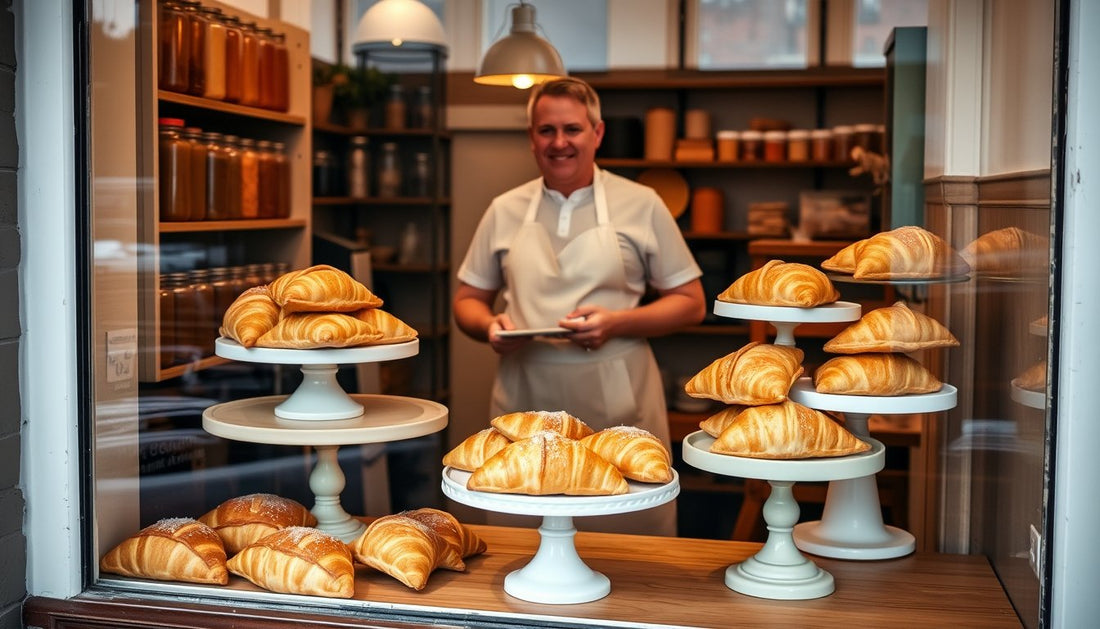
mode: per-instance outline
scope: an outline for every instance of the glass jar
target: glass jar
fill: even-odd
[[[258,286],[266,285],[262,264],[253,263],[245,265],[243,279],[245,290]]]
[[[257,26],[256,31],[256,37],[258,49],[258,65],[260,73],[258,83],[258,96],[257,105],[262,108],[269,109],[274,109],[276,97],[275,92],[275,50],[272,29]]]
[[[393,142],[385,142],[382,147],[381,161],[378,173],[378,197],[396,197],[401,194],[402,176],[397,151],[397,144]]]
[[[241,155],[238,136],[233,135],[225,135],[223,139],[223,148],[226,160],[225,195],[225,205],[226,219],[237,219],[242,218],[241,201],[242,196],[241,189]]]
[[[780,130],[771,130],[763,133],[763,143],[764,161],[769,162],[781,162],[787,160],[787,132]]]
[[[198,348],[200,358],[213,356],[215,351],[215,339],[217,335],[215,317],[214,291],[209,282],[209,269],[197,269],[190,272],[190,280],[195,307],[195,316],[190,322],[194,346]]]
[[[319,149],[314,152],[312,167],[312,184],[313,188],[312,193],[314,197],[325,197],[336,196],[335,185],[333,177],[334,158],[330,150]]]
[[[259,214],[259,156],[255,146],[255,141],[249,138],[243,138],[239,141],[240,151],[240,197],[241,201],[240,206],[241,218],[248,219],[258,218]]]
[[[274,83],[274,96],[273,109],[284,112],[289,111],[289,57],[285,33],[274,33],[273,38],[274,52],[273,71]]]
[[[278,192],[278,176],[271,142],[267,140],[261,140],[256,143],[258,163],[258,218],[274,218],[277,213],[276,209]]]
[[[414,124],[417,128],[424,129],[432,129],[436,128],[435,119],[435,112],[431,87],[426,85],[418,87],[416,94],[416,102],[414,110]]]
[[[226,15],[223,19],[225,27],[225,98],[226,102],[239,103],[241,99],[242,80],[241,76],[242,70],[242,32],[239,17]]]
[[[396,84],[390,87],[389,97],[386,102],[385,107],[385,127],[390,130],[401,130],[406,128],[406,121],[407,111],[403,86]]]
[[[175,118],[159,118],[158,156],[159,178],[159,216],[161,221],[169,222],[190,220],[191,195],[190,181],[191,177],[190,144],[182,135],[185,121]]]
[[[291,203],[291,174],[290,161],[286,153],[286,148],[284,142],[273,142],[272,152],[275,163],[276,181],[276,218],[289,218]]]
[[[811,131],[811,156],[812,160],[825,162],[833,160],[833,132],[829,129],[815,129]]]
[[[741,148],[741,159],[744,161],[757,161],[763,158],[763,133],[755,130],[746,130],[741,132],[740,142]]]
[[[265,262],[260,265],[261,270],[260,273],[264,284],[269,284],[279,277],[276,270],[276,264],[271,262]]]
[[[833,138],[834,158],[843,162],[847,162],[851,161],[850,151],[854,145],[853,140],[853,135],[854,131],[852,126],[840,125],[832,128]]]
[[[193,0],[180,0],[189,18],[188,32],[189,46],[189,76],[187,93],[198,96],[203,95],[205,88],[205,38],[207,23],[206,17],[202,14],[200,2]]]
[[[803,162],[810,160],[811,150],[811,146],[810,131],[803,129],[794,129],[787,132],[787,160],[794,162]]]
[[[228,213],[226,194],[228,170],[228,159],[223,142],[222,134],[215,132],[205,132],[202,137],[204,144],[204,159],[202,172],[206,183],[205,219],[210,220],[226,220],[231,217]]]
[[[206,218],[206,200],[207,190],[205,174],[205,160],[206,148],[202,136],[202,130],[197,127],[185,127],[181,135],[188,142],[188,158],[190,162],[189,173],[189,184],[190,191],[188,197],[190,202],[188,212],[189,220],[201,221]]]
[[[722,130],[717,133],[717,157],[718,161],[733,162],[738,160],[739,156],[739,145],[740,135],[738,131],[734,130]]]
[[[419,152],[414,155],[414,163],[412,183],[410,194],[415,197],[426,198],[433,197],[432,180],[433,182],[430,154],[426,152]]]
[[[231,274],[231,269],[227,267],[216,267],[209,270],[209,281],[213,294],[213,311],[212,315],[213,323],[212,333],[214,338],[220,335],[220,329],[225,313],[238,295],[234,290]]]
[[[363,199],[369,196],[369,163],[368,138],[364,136],[355,136],[351,139],[346,168],[347,178],[347,195],[353,198]]]
[[[260,90],[259,37],[254,23],[243,23],[241,29],[241,71],[240,75],[241,87],[240,105],[256,107],[260,102]]]
[[[172,0],[166,0],[159,6],[157,35],[158,39],[158,88],[176,92],[186,92],[189,86],[190,76],[190,17],[179,2]]]
[[[226,27],[221,9],[212,7],[202,7],[202,14],[205,19],[205,46],[204,50],[205,66],[205,81],[202,96],[212,99],[221,100],[225,99],[226,85]]]
[[[174,303],[174,295],[175,281],[174,274],[161,274],[159,278],[158,298],[159,314],[159,352],[158,359],[161,370],[176,365],[176,319]]]
[[[195,358],[199,350],[194,329],[197,313],[193,287],[191,283],[189,273],[185,272],[171,273],[172,295],[174,316],[174,356],[173,361],[174,365],[186,364]]]

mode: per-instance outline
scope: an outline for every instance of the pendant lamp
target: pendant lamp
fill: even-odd
[[[520,89],[526,89],[537,83],[556,78],[567,76],[561,57],[551,44],[536,33],[535,6],[521,2],[511,8],[512,26],[509,35],[495,42],[485,54],[474,78],[475,82],[488,85],[513,86]]]
[[[445,33],[442,25],[433,10],[418,0],[380,0],[362,15],[357,27],[355,39],[352,47],[354,52],[373,50],[447,50],[447,45]]]

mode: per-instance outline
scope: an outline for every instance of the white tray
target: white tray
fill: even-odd
[[[861,317],[861,305],[857,303],[840,301],[811,308],[806,308],[732,303],[715,300],[713,310],[714,314],[720,317],[767,321],[776,328],[777,333],[774,343],[778,345],[794,346],[794,328],[803,323],[833,323],[855,321]]]
[[[803,377],[798,379],[791,389],[788,396],[792,401],[815,409],[850,413],[873,414],[900,414],[937,412],[951,409],[957,405],[957,388],[945,383],[939,392],[896,396],[869,396],[819,393],[815,390],[810,377]],[[857,433],[858,428],[852,431],[858,436],[867,436],[866,430]]]

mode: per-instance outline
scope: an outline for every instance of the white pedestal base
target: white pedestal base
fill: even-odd
[[[354,401],[339,385],[336,379],[337,365],[302,365],[303,380],[293,393],[282,403],[275,407],[274,414],[284,419],[303,420],[329,420],[348,419],[360,416],[364,411],[363,406]]]
[[[601,599],[610,593],[610,578],[588,567],[579,557],[574,544],[575,529],[570,516],[544,516],[543,523],[539,528],[540,544],[536,554],[526,566],[507,575],[504,581],[504,591],[510,595],[526,601],[550,604],[577,604]]]
[[[318,458],[309,478],[309,485],[315,497],[315,503],[311,511],[318,520],[316,528],[337,537],[346,543],[350,543],[357,539],[366,527],[364,523],[353,518],[342,508],[340,497],[347,481],[338,463],[338,446],[315,446]]]

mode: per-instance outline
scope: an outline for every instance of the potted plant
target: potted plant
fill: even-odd
[[[314,122],[323,124],[331,122],[337,83],[346,82],[348,73],[350,69],[346,66],[330,64],[314,61],[312,80],[313,87],[312,92],[312,109]]]
[[[344,76],[337,79],[335,83],[335,108],[342,113],[347,124],[353,128],[364,129],[369,125],[370,112],[375,104],[381,102],[389,87],[397,80],[394,75],[381,72],[376,68],[350,68],[343,66]]]

